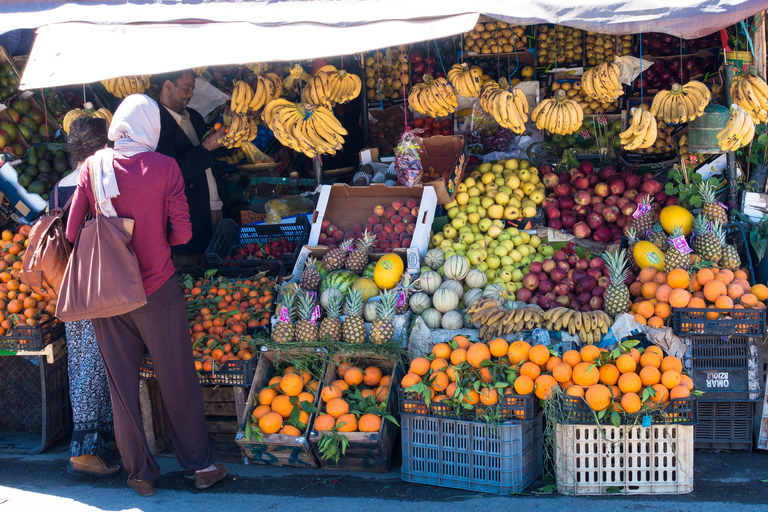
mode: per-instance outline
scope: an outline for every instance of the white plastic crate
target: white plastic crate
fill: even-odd
[[[555,467],[558,492],[562,494],[579,495],[605,494],[611,492],[625,494],[684,494],[692,491],[694,482],[693,463],[694,425],[654,425],[650,427],[635,426],[575,425],[555,424]]]
[[[401,418],[402,440],[402,459],[401,478],[409,482],[500,494],[522,491],[542,474],[542,415],[538,414],[533,422],[493,425],[475,422],[417,415],[402,414]]]

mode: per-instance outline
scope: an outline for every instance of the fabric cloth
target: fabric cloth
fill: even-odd
[[[139,400],[139,370],[145,347],[150,353],[170,425],[169,431],[180,466],[189,471],[206,468],[214,462],[206,426],[202,393],[191,350],[185,300],[177,278],[173,275],[155,292],[147,297],[147,304],[137,310],[115,317],[94,319],[93,324],[97,339],[105,361],[114,410],[115,438],[129,479],[153,480],[160,475],[160,468],[150,453],[144,431]]]
[[[91,320],[65,323],[67,346],[69,391],[73,417],[73,431],[70,446],[71,457],[86,455],[102,456],[107,453],[114,438],[112,407],[106,369],[96,339]]]
[[[204,253],[212,237],[210,199],[209,188],[205,171],[209,168],[216,169],[216,160],[212,153],[201,145],[193,145],[187,136],[166,108],[160,108],[161,132],[157,148],[157,152],[175,159],[184,178],[185,188],[193,234],[191,241],[183,246],[177,246],[173,248],[173,254],[189,254]],[[205,134],[208,128],[201,115],[192,109],[187,108],[191,122],[199,139]],[[224,190],[224,185],[220,184],[219,190]]]
[[[171,258],[171,246],[186,243],[193,237],[181,173],[174,160],[155,152],[147,152],[128,157],[116,153],[113,163],[116,178],[120,185],[120,195],[112,200],[116,214],[135,220],[133,236],[129,245],[136,254],[146,295],[154,293],[175,271]],[[95,213],[93,193],[88,172],[81,171],[67,223],[67,238],[74,243],[87,212]]]
[[[200,144],[200,141],[191,122],[189,113],[180,114],[172,110],[166,108],[188,138],[192,144],[196,146]],[[212,169],[209,168],[205,170],[210,200],[210,209],[213,211],[222,209],[223,204],[219,197],[217,185],[213,175]]]

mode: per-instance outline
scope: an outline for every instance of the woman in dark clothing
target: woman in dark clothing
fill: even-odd
[[[93,327],[90,319],[65,323],[68,352],[68,370],[74,427],[70,447],[71,456],[67,471],[71,474],[82,476],[107,477],[121,472],[119,466],[107,464],[102,458],[109,450],[114,440],[112,408],[105,365],[98,347]],[[66,217],[70,199],[74,194],[81,165],[87,158],[106,146],[108,142],[106,121],[82,115],[72,123],[68,138],[69,150],[77,166],[73,172],[58,183],[50,197],[49,209],[63,209]]]

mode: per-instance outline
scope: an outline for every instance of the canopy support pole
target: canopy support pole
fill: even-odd
[[[727,173],[728,187],[727,206],[731,213],[730,217],[733,221],[734,217],[733,213],[738,207],[738,195],[736,157],[734,152],[730,151],[727,154]],[[730,86],[734,76],[734,70],[733,66],[729,64],[725,64],[724,68],[725,74],[725,82],[723,86],[726,106],[730,107],[732,100],[730,92]]]
[[[315,185],[318,186],[322,184],[322,161],[320,155],[315,155],[313,158],[313,165],[314,173]]]

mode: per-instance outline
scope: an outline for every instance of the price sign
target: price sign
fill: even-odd
[[[585,129],[580,132],[580,133],[583,139],[586,140],[590,139],[591,137],[590,132],[586,129]]]
[[[652,228],[651,229],[650,227],[646,233],[645,238],[647,239],[649,238],[651,233],[653,232]]]
[[[396,303],[397,307],[401,307],[406,305],[405,293],[404,290],[400,290],[396,292]]]
[[[608,123],[608,121],[606,117],[601,115],[601,116],[598,117],[598,123],[602,126],[606,126]]]
[[[639,204],[636,210],[633,214],[634,219],[638,219],[646,213],[651,209],[650,205],[646,204]]]
[[[279,317],[279,321],[284,322],[290,322],[290,315],[288,309],[284,306],[282,306],[280,312]]]
[[[312,312],[310,318],[310,324],[315,325],[321,314],[320,311],[320,307],[321,306],[317,305]]]
[[[306,292],[313,301],[316,301],[317,299],[317,293],[313,291],[309,291],[307,292]]]
[[[720,205],[723,208],[727,210],[728,210],[728,207],[724,204],[718,201],[716,201],[716,204]]]
[[[669,240],[673,245],[681,254],[685,255],[693,252],[684,237],[678,237]]]

